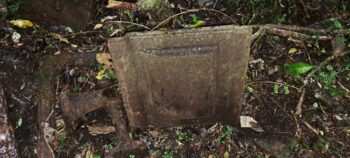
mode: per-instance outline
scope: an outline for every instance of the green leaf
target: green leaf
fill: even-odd
[[[197,16],[195,14],[191,14],[190,16],[192,19],[192,23],[196,23],[198,20]]]
[[[195,20],[197,21],[189,26],[192,28],[196,28],[201,26],[205,24],[205,21],[201,20]]]
[[[284,94],[289,94],[290,93],[289,88],[289,86],[288,85],[284,85],[283,90],[284,88]]]
[[[17,120],[15,129],[19,128],[22,124],[22,122],[23,122],[21,117]]]
[[[293,47],[293,48],[290,49],[288,53],[288,54],[292,54],[292,55],[296,53],[298,50],[299,49],[297,49]]]
[[[279,85],[275,84],[274,85],[273,90],[275,94],[278,94],[279,92]]]
[[[296,76],[304,74],[309,71],[314,67],[310,65],[305,63],[299,62],[300,63],[286,64],[285,66],[285,70],[288,75]]]
[[[247,89],[251,94],[252,92],[253,94],[254,90],[252,87],[248,86]]]
[[[114,80],[115,79],[115,75],[114,74],[111,70],[107,69],[104,73],[105,77],[110,80]]]
[[[184,132],[176,131],[176,134],[178,138],[178,140],[183,141],[190,141],[190,140],[189,136],[185,133]]]

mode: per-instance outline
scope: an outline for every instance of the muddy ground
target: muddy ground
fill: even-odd
[[[333,38],[327,41],[296,39],[264,33],[252,42],[249,67],[246,77],[246,89],[244,96],[242,115],[253,117],[264,131],[262,133],[250,128],[231,127],[221,124],[167,128],[149,128],[145,131],[131,133],[132,137],[145,143],[151,157],[169,158],[174,157],[316,157],[350,157],[350,59],[349,54],[330,61],[310,78],[310,82],[306,85],[301,117],[294,114],[301,95],[299,90],[307,73],[297,76],[286,73],[286,65],[299,62],[303,62],[316,67],[331,56],[337,42],[343,41],[345,51],[350,49],[350,34],[327,34]],[[19,18],[15,13],[9,15],[0,24],[0,80],[4,87],[8,106],[8,113],[15,130],[18,151],[21,157],[36,157],[37,151],[36,147],[39,124],[36,119],[40,96],[38,91],[39,62],[44,56],[71,53],[108,52],[106,43],[111,34],[120,29],[113,37],[121,36],[126,32],[145,30],[131,25],[104,23],[100,29],[93,29],[104,17],[117,15],[118,20],[128,21],[143,25],[147,25],[147,16],[140,12],[113,10],[103,7],[107,2],[99,2],[93,11],[94,15],[86,31],[78,33],[69,31],[66,26],[47,26],[35,21],[35,28],[21,29],[10,24],[9,20]],[[172,0],[173,13],[179,13],[188,9],[204,7],[216,9],[233,18],[238,25],[251,25],[274,24],[297,25],[311,28],[337,30],[350,28],[350,4],[345,0],[330,0],[326,1],[306,0],[302,1],[232,0],[223,1],[207,0],[198,1]],[[96,126],[104,128],[113,124],[107,113],[108,109],[101,108],[82,117],[76,130],[71,130],[63,118],[58,97],[62,91],[83,92],[107,88],[118,94],[117,79],[114,74],[106,76],[101,80],[96,79],[102,65],[94,64],[89,66],[67,65],[55,78],[56,95],[57,99],[54,112],[56,136],[51,145],[57,157],[76,157],[97,158],[102,157],[120,144],[118,137],[115,133],[92,135],[89,127]],[[205,21],[204,26],[232,24],[231,20],[217,13],[202,12],[179,16],[181,23],[187,25],[195,22],[193,17]],[[22,35],[18,44],[12,40],[13,30]],[[58,33],[70,42],[65,42],[53,37],[50,32]],[[175,25],[166,29],[179,29],[186,25]]]

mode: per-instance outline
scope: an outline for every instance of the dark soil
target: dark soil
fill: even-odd
[[[265,132],[257,132],[252,129],[225,126],[221,124],[166,128],[157,128],[151,127],[144,131],[131,133],[134,139],[142,141],[146,144],[151,157],[226,157],[265,157],[269,156],[278,157],[350,157],[350,103],[349,94],[346,90],[350,89],[350,57],[346,56],[332,61],[327,67],[321,70],[326,77],[316,79],[323,74],[317,73],[306,89],[306,93],[303,105],[302,117],[295,117],[294,112],[300,96],[298,89],[303,84],[300,80],[285,73],[284,66],[291,63],[302,62],[316,66],[330,56],[333,48],[332,42],[308,41],[295,40],[266,34],[254,41],[251,51],[249,69],[247,73],[246,90],[244,97],[242,116],[252,116]],[[38,61],[44,56],[65,53],[108,52],[106,44],[110,34],[115,29],[125,30],[115,36],[122,36],[125,32],[140,31],[145,31],[140,28],[128,25],[104,24],[102,29],[96,30],[92,29],[103,17],[117,15],[119,20],[130,21],[140,24],[146,25],[148,19],[144,13],[133,11],[129,12],[105,9],[103,5],[108,2],[97,2],[92,21],[85,32],[74,34],[65,31],[63,26],[44,26],[26,29],[20,29],[10,25],[8,21],[16,17],[16,15],[9,15],[6,20],[0,22],[0,81],[4,86],[9,109],[9,116],[14,127],[18,150],[21,157],[36,157],[36,146],[38,133],[37,110],[39,104],[38,83]],[[315,0],[304,0],[304,5],[301,1],[235,0],[221,1],[209,0],[206,7],[219,10],[233,18],[238,25],[283,24],[306,26],[312,28],[336,29],[340,23],[343,29],[350,29],[350,2],[345,0],[332,0],[319,2]],[[120,143],[115,133],[94,136],[90,134],[87,126],[96,125],[110,126],[112,124],[106,109],[99,109],[81,118],[77,129],[73,130],[67,127],[57,101],[54,114],[56,122],[57,137],[53,145],[54,150],[57,157],[102,157],[110,151],[112,147],[117,147]],[[62,88],[68,88],[72,92],[84,92],[107,88],[117,91],[117,79],[111,79],[96,80],[98,65],[79,66],[73,65],[67,65],[65,70],[56,76],[57,100]],[[200,12],[195,14],[198,19],[206,21],[205,26],[232,24],[230,20],[217,13],[205,12]],[[197,1],[181,0],[172,0],[174,14],[188,9],[201,7]],[[70,43],[61,42],[49,36],[48,32],[55,32],[66,36]],[[14,43],[11,39],[11,28],[21,34],[20,43]],[[177,18],[182,19],[182,23],[191,24],[192,18],[188,15],[183,15]],[[346,49],[350,50],[349,35],[344,35]],[[299,50],[294,54],[289,53],[290,48],[295,48]],[[180,29],[182,25],[175,25],[167,29]],[[337,72],[336,76],[330,80],[332,72]],[[326,84],[332,84],[328,89]],[[317,135],[312,129],[317,129]],[[74,74],[70,73],[74,69]]]

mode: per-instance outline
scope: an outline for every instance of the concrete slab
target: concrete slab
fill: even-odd
[[[118,77],[131,129],[143,129],[149,125],[156,126],[170,126],[200,124],[207,124],[217,122],[223,122],[232,125],[237,125],[239,122],[239,116],[241,108],[243,88],[244,82],[243,78],[246,73],[250,48],[250,42],[251,28],[246,26],[231,26],[207,27],[203,28],[179,30],[167,32],[159,31],[155,31],[139,33],[128,33],[123,37],[110,39],[108,45]]]

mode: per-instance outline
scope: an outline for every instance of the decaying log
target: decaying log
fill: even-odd
[[[17,151],[15,145],[14,131],[12,126],[9,121],[6,113],[7,111],[7,107],[3,88],[1,84],[0,85],[0,157],[3,158],[17,158],[18,156]]]
[[[67,54],[46,56],[41,58],[39,62],[38,83],[38,89],[40,96],[40,100],[38,108],[38,120],[39,124],[43,124],[49,118],[48,122],[52,127],[54,125],[54,121],[52,117],[48,117],[54,108],[55,97],[55,87],[54,89],[55,80],[59,73],[64,69],[67,64],[71,64],[80,65],[88,63],[96,63],[95,53],[75,53],[73,54]],[[38,153],[38,157],[43,158],[51,158],[52,155],[44,139],[44,128],[40,126],[40,132],[39,132],[37,148]]]
[[[105,107],[109,105],[111,106],[120,104],[122,102],[121,99],[117,98],[107,98],[104,94],[105,90],[97,90],[95,91],[79,93],[72,93],[65,91],[61,92],[60,97],[60,102],[61,102],[60,106],[62,110],[63,114],[67,119],[67,121],[71,124],[73,128],[76,128],[77,126],[75,122],[76,120],[86,114],[102,107]]]

